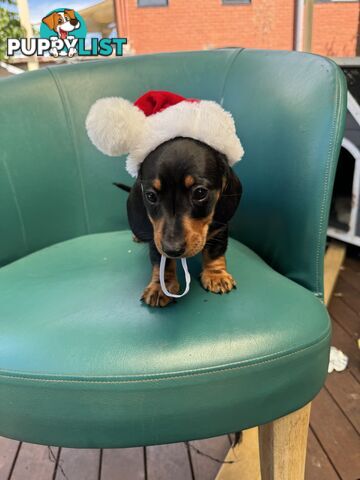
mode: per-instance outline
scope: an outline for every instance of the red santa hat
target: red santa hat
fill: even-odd
[[[119,156],[127,153],[126,169],[131,175],[136,177],[141,164],[146,157],[161,144],[176,137],[186,137],[198,140],[208,145],[226,156],[231,167],[242,158],[244,152],[236,132],[235,125],[232,115],[215,102],[206,100],[188,99],[174,93],[163,91],[149,91],[143,95],[133,104],[124,98],[116,97],[111,97],[99,99],[92,105],[86,120],[87,133],[94,145],[102,152],[110,156]]]

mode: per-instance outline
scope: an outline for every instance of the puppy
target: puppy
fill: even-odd
[[[58,38],[64,40],[69,37],[70,39],[69,33],[76,29],[80,28],[80,23],[76,17],[74,10],[70,9],[64,9],[64,11],[54,12],[43,18],[42,21],[52,30],[57,34]],[[71,47],[68,54],[71,58],[76,52],[76,49]],[[58,56],[58,53],[56,49],[52,49],[51,53],[55,56]]]
[[[163,307],[173,301],[162,292],[159,280],[159,267],[161,255],[168,257],[165,273],[165,280],[168,290],[172,293],[178,293],[179,285],[176,275],[176,258],[191,257],[202,251],[203,267],[201,275],[201,283],[205,289],[214,293],[228,293],[235,287],[236,282],[226,268],[225,254],[228,240],[228,222],[234,214],[241,198],[242,188],[240,181],[228,164],[226,157],[202,142],[188,138],[179,137],[162,144],[146,157],[139,170],[137,179],[129,194],[127,208],[130,226],[137,240],[149,243],[150,258],[152,266],[152,274],[150,282],[143,292],[142,299],[145,303],[153,307]]]

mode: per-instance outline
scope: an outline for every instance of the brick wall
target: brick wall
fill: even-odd
[[[116,0],[118,16],[120,20],[120,34],[128,37],[131,48],[134,53],[147,53],[163,51],[189,50],[237,46],[253,48],[292,49],[294,30],[294,0],[252,0],[251,4],[222,5],[222,0],[169,0],[168,7],[137,7],[137,0]],[[338,56],[351,56],[355,54],[356,37],[359,12],[359,2],[315,4],[314,12],[314,25],[313,50],[317,53]]]
[[[343,57],[350,57],[356,55],[356,47],[359,23],[360,2],[338,2],[330,3],[316,4],[314,9],[313,26],[313,34],[312,51],[323,55]]]

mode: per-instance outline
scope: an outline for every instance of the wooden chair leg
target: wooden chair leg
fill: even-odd
[[[261,471],[261,476],[262,480],[304,480],[305,464],[309,421],[311,402],[303,408],[277,420],[259,427],[259,440]]]

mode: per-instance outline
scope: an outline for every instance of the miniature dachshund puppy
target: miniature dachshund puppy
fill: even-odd
[[[235,287],[236,282],[226,268],[225,254],[228,240],[228,223],[237,209],[242,191],[241,183],[228,163],[226,157],[202,142],[188,138],[179,137],[162,144],[149,154],[140,167],[137,179],[130,192],[127,205],[128,217],[131,228],[137,240],[149,243],[150,258],[152,265],[151,281],[145,289],[142,296],[142,301],[153,307],[164,307],[173,300],[162,292],[159,279],[159,266],[162,253],[169,259],[166,264],[165,279],[168,290],[172,293],[178,293],[179,285],[176,275],[176,259],[193,256],[202,251],[203,267],[201,275],[201,283],[206,290],[215,293],[228,293]]]

